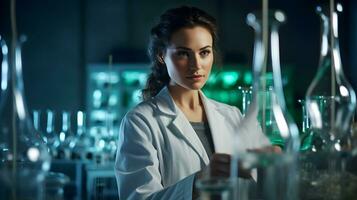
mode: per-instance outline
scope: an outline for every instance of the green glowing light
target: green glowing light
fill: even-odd
[[[141,84],[139,85],[145,84],[145,82],[147,78],[147,74],[146,72],[136,71],[126,71],[122,73],[123,79],[124,79],[124,83],[129,85],[136,84]]]
[[[207,85],[211,86],[216,84],[217,80],[217,73],[216,72],[212,72],[209,77],[206,83],[206,85]]]
[[[244,84],[248,85],[252,85],[253,79],[252,73],[250,72],[245,72],[244,75],[243,80]]]
[[[223,83],[222,83],[224,88],[228,88],[234,86],[237,82],[240,77],[240,74],[238,72],[234,72],[233,71],[229,72],[222,72],[220,75],[222,78]]]

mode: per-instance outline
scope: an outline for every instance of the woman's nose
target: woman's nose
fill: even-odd
[[[201,60],[199,56],[195,55],[191,57],[190,68],[197,69],[201,68]]]

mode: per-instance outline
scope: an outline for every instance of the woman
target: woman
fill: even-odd
[[[120,199],[191,199],[197,195],[194,189],[195,179],[200,177],[204,169],[208,167],[212,176],[229,177],[230,157],[233,145],[231,142],[236,130],[238,124],[242,117],[240,111],[235,107],[214,101],[206,97],[200,90],[206,82],[210,74],[214,59],[217,37],[217,30],[214,18],[198,8],[184,6],[166,11],[161,17],[159,23],[152,28],[149,49],[149,53],[152,63],[152,72],[148,79],[147,86],[143,91],[144,101],[138,105],[125,116],[120,127],[119,142],[116,160],[116,174]],[[262,135],[259,127],[255,123],[256,130],[243,141],[244,149],[253,149],[269,145],[268,139]],[[244,177],[250,177],[250,172],[239,172]]]

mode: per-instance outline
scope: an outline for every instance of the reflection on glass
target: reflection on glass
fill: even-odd
[[[305,100],[298,100],[298,101],[301,106],[302,112],[302,116],[301,121],[302,119],[301,132],[300,137],[301,141],[301,145],[300,150],[303,151],[311,150],[316,148],[313,143],[313,139],[315,138],[315,145],[317,145],[317,142],[319,138],[316,136],[314,136],[313,132],[310,131],[310,121],[308,117],[305,104]]]

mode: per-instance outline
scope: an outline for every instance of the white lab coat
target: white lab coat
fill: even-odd
[[[165,86],[155,97],[138,105],[127,114],[122,121],[120,129],[118,148],[116,157],[115,168],[116,175],[120,200],[162,199],[183,200],[192,199],[192,190],[195,172],[200,170],[209,164],[209,159],[205,150],[199,138],[185,116],[175,104],[167,88]],[[226,153],[231,154],[233,150],[233,137],[237,130],[239,122],[242,118],[240,111],[235,107],[214,101],[206,97],[200,92],[211,132],[216,153]],[[254,134],[243,138],[247,138],[247,140],[241,143],[244,149],[249,148],[257,148],[270,143],[268,139],[260,134]],[[258,125],[254,124],[257,128],[257,132],[261,132]]]

